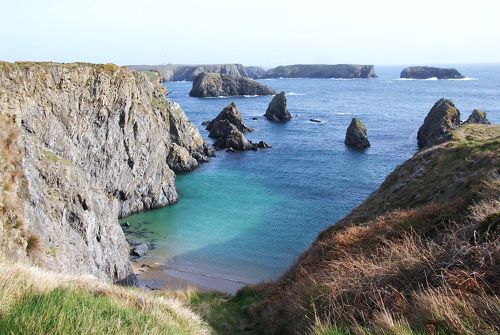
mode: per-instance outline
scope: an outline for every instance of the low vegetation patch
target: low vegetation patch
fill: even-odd
[[[179,300],[166,293],[156,294],[135,289],[119,287],[105,284],[91,277],[75,277],[59,275],[20,265],[0,265],[0,329],[3,334],[83,334],[173,334],[209,334],[211,330],[196,314],[192,312]]]

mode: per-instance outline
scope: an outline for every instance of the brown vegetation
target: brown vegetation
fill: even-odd
[[[249,310],[256,323],[256,329],[272,333],[361,334],[414,334],[418,333],[441,334],[494,334],[500,331],[500,244],[498,225],[500,218],[500,190],[499,127],[475,126],[462,129],[456,140],[417,154],[388,177],[382,186],[360,206],[336,225],[322,233],[314,244],[285,276],[276,282],[262,285],[253,290],[261,297],[260,302],[252,305]]]

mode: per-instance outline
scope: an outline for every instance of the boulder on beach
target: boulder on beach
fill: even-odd
[[[487,118],[486,112],[484,112],[478,109],[474,109],[470,116],[468,118],[464,123],[465,124],[491,124],[490,122]]]
[[[269,120],[278,122],[291,120],[292,116],[287,109],[287,100],[285,96],[285,92],[281,91],[279,94],[275,95],[269,104],[265,114],[263,115]]]
[[[428,79],[432,78],[443,79],[463,79],[464,77],[459,71],[453,68],[443,68],[420,66],[413,66],[415,67],[410,67],[403,69],[400,75],[400,78],[409,79]]]
[[[131,254],[132,256],[141,257],[145,256],[149,249],[147,245],[143,243],[135,245],[131,249]]]
[[[276,93],[273,89],[248,78],[240,77],[227,74],[215,73],[207,73],[203,72],[193,82],[192,89],[189,94],[192,97],[209,97],[232,96],[242,96],[247,95],[251,96],[272,95]]]
[[[234,102],[232,102],[221,111],[218,116],[209,123],[206,129],[210,131],[209,137],[216,139],[215,146],[219,149],[227,149],[230,151],[257,150],[257,148],[266,148],[271,146],[259,146],[260,142],[256,144],[246,139],[243,132],[249,132],[254,130],[246,126],[243,122],[243,118],[241,114],[238,110]]]
[[[451,130],[460,125],[460,113],[452,101],[442,98],[436,102],[426,117],[423,124],[419,129],[417,135],[418,145],[420,149],[426,148],[448,141],[451,137]]]
[[[349,148],[360,149],[365,149],[371,146],[367,136],[367,130],[365,126],[359,118],[353,118],[346,132],[345,143]]]

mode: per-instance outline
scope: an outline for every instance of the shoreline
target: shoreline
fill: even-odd
[[[167,290],[171,291],[193,289],[204,292],[217,292],[234,295],[241,287],[251,284],[233,280],[204,274],[200,274],[173,268],[157,262],[136,260],[132,262],[132,266],[133,274],[137,277],[138,281],[137,286],[144,289],[157,290]]]

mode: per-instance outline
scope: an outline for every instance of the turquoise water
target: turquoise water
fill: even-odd
[[[179,103],[208,141],[207,133],[201,126],[202,121],[214,118],[224,106],[234,100],[249,125],[257,130],[247,136],[254,141],[262,139],[273,145],[272,149],[255,152],[232,153],[218,152],[216,157],[192,173],[178,176],[176,184],[181,199],[177,204],[164,208],[134,215],[125,220],[131,222],[131,228],[125,231],[128,238],[152,243],[154,248],[145,258],[162,263],[180,272],[235,282],[239,285],[274,278],[284,272],[311,243],[320,231],[333,224],[366,198],[396,166],[416,152],[416,133],[428,111],[439,98],[444,97],[454,100],[465,120],[474,107],[486,110],[491,121],[498,123],[500,119],[500,65],[477,65],[473,66],[457,66],[462,73],[472,79],[443,81],[423,80],[397,80],[401,67],[376,67],[380,78],[372,80],[346,80],[312,79],[262,80],[264,84],[286,92],[290,111],[295,118],[286,124],[270,123],[262,117],[255,121],[251,117],[263,115],[271,97],[241,97],[213,99],[189,98],[188,93],[192,84],[188,82],[176,82],[166,83],[170,99]],[[367,127],[372,147],[363,153],[347,149],[343,143],[346,129],[352,117],[360,117]],[[323,120],[320,124],[309,122],[310,118]]]

